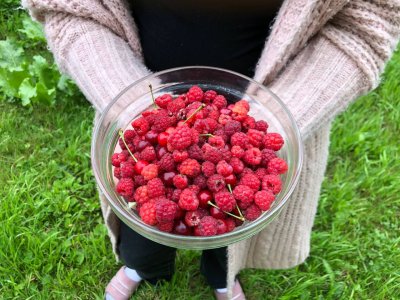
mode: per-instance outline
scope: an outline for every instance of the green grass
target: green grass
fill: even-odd
[[[93,110],[78,94],[71,102],[59,101],[52,107],[38,105],[33,108],[23,108],[19,105],[7,102],[0,97],[0,299],[101,299],[105,285],[119,267],[115,261],[101,216],[94,180],[90,167],[90,145],[92,128]],[[330,159],[313,233],[311,255],[305,264],[293,269],[280,271],[246,270],[239,274],[248,299],[400,299],[400,196],[400,159],[399,155],[400,109],[400,53],[397,53],[387,67],[382,85],[375,91],[360,99],[335,121],[332,131]],[[212,293],[199,272],[199,251],[179,251],[176,275],[171,282],[155,287],[142,285],[133,299],[212,299]],[[1,38],[14,33],[21,23],[21,13],[17,11],[9,15],[0,14],[0,20],[8,20],[6,24],[0,22]]]

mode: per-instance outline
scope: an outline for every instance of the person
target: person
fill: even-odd
[[[49,45],[61,70],[71,76],[98,112],[102,111],[120,91],[136,80],[152,72],[172,67],[201,64],[231,69],[252,77],[267,86],[283,100],[293,115],[300,129],[305,148],[305,158],[299,182],[288,204],[276,220],[254,237],[227,247],[203,252],[201,268],[209,283],[216,291],[216,299],[244,299],[244,295],[236,276],[242,268],[284,269],[298,265],[306,259],[310,250],[310,236],[328,156],[329,135],[332,120],[354,100],[378,85],[381,72],[396,47],[400,32],[400,2],[396,0],[338,0],[260,1],[212,2],[204,1],[188,4],[182,1],[62,0],[22,0],[23,4],[35,19],[43,23]],[[102,209],[115,254],[129,267],[122,267],[107,287],[107,298],[112,299],[128,299],[143,278],[153,283],[160,279],[170,279],[174,270],[175,250],[149,241],[132,231],[117,218],[100,193]],[[142,249],[151,249],[151,257],[164,256],[155,263],[147,258]]]

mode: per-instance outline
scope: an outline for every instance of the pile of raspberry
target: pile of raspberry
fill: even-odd
[[[282,187],[280,175],[286,172],[288,168],[287,163],[276,155],[285,142],[279,133],[268,132],[268,123],[262,120],[256,120],[249,115],[249,103],[244,99],[230,105],[225,97],[212,90],[203,91],[199,86],[192,86],[187,93],[174,97],[168,93],[158,97],[154,100],[154,108],[145,112],[131,123],[132,127],[120,132],[119,144],[121,151],[112,155],[113,174],[118,180],[116,191],[127,200],[130,207],[137,210],[138,214],[144,223],[155,226],[162,231],[183,235],[208,236],[223,234],[232,230],[247,220],[252,221],[257,219],[263,212],[268,210]]]

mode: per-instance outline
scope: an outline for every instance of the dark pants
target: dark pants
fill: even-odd
[[[171,280],[175,269],[175,258],[177,249],[159,244],[148,239],[135,232],[122,222],[120,228],[119,252],[121,257],[126,266],[137,271],[140,277],[146,280],[152,284],[156,284],[160,280]],[[201,260],[201,264],[200,268],[201,272],[206,278],[209,285],[214,289],[226,287],[227,273],[227,247],[208,250],[203,250]]]

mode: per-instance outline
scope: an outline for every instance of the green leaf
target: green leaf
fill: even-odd
[[[33,57],[33,61],[30,66],[29,68],[31,75],[37,77],[39,82],[43,84],[48,88],[54,88],[57,84],[59,77],[60,76],[58,72],[53,66],[49,64],[45,58],[39,55],[37,55]]]
[[[19,88],[19,97],[21,98],[23,107],[24,106],[28,105],[31,103],[31,99],[37,95],[36,88],[36,87],[32,85],[29,78],[25,78],[22,82]]]
[[[27,17],[22,21],[23,25],[23,29],[19,29],[18,31],[25,34],[27,37],[29,39],[37,41],[45,41],[45,37],[43,31],[42,25],[40,23],[33,21],[31,18]]]
[[[54,104],[55,100],[56,92],[55,88],[48,89],[42,82],[38,82],[36,85],[36,90],[37,94],[35,98],[33,100],[34,102],[46,104],[50,105]]]
[[[25,69],[22,68],[22,71],[9,71],[6,69],[0,69],[0,89],[7,97],[11,98],[15,98],[19,97],[19,88],[23,80],[30,77],[30,76],[29,72]]]
[[[15,41],[10,39],[6,39],[8,40],[4,40],[0,41],[0,68],[8,69],[10,71],[20,71],[22,70],[23,58],[22,53],[23,55],[23,48],[17,45]]]

